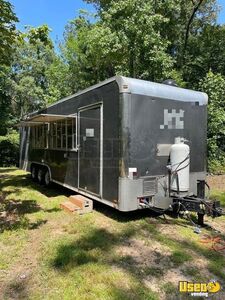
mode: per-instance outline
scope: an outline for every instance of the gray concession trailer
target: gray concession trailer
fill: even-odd
[[[27,116],[21,123],[21,142],[20,167],[31,172],[33,178],[48,185],[50,181],[55,182],[92,199],[100,201],[121,211],[131,211],[146,207],[161,209],[168,209],[178,199],[183,199],[182,205],[191,207],[189,199],[195,199],[203,198],[206,174],[207,107],[208,98],[205,93],[185,89],[174,86],[118,76],[107,80],[59,101],[40,111],[35,112]],[[200,202],[194,205],[196,211],[204,213]]]

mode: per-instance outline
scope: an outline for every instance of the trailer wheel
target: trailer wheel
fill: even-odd
[[[45,186],[49,186],[51,182],[50,178],[50,174],[48,169],[47,169],[44,174],[44,184]]]
[[[31,169],[31,178],[33,181],[37,181],[37,168],[34,166],[32,166]]]
[[[39,168],[37,172],[37,178],[39,183],[42,184],[43,184],[44,180],[44,173],[42,168]]]

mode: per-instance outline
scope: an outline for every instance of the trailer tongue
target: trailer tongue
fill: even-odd
[[[187,211],[190,212],[196,212],[198,215],[198,225],[204,225],[204,215],[206,214],[209,216],[213,217],[213,218],[221,216],[223,213],[221,208],[220,207],[220,202],[216,200],[214,201],[210,201],[206,199],[203,199],[195,197],[181,197],[183,198],[178,197],[174,197],[172,207],[173,205],[173,210],[178,213],[182,211],[183,212]]]

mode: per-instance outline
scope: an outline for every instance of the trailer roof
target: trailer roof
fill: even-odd
[[[208,102],[208,97],[206,93],[191,90],[182,88],[154,82],[137,79],[129,78],[120,76],[116,78],[120,88],[120,92],[127,92],[132,94],[136,94],[149,96],[157,98],[174,100],[188,102],[199,102],[200,105],[206,105]]]
[[[114,81],[118,83],[120,93],[127,93],[143,95],[150,96],[156,98],[167,99],[188,102],[199,102],[199,105],[207,105],[208,101],[208,97],[206,93],[196,91],[182,88],[168,85],[160,83],[156,83],[149,81],[138,79],[130,78],[122,76],[116,76],[111,78],[78,92],[74,94],[64,98],[47,107],[51,107],[70,99],[78,96],[108,84]],[[29,115],[30,116],[38,112],[34,112]]]

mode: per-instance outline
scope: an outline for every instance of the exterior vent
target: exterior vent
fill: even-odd
[[[145,177],[143,181],[143,196],[151,196],[156,194],[158,189],[158,182],[156,177]]]

